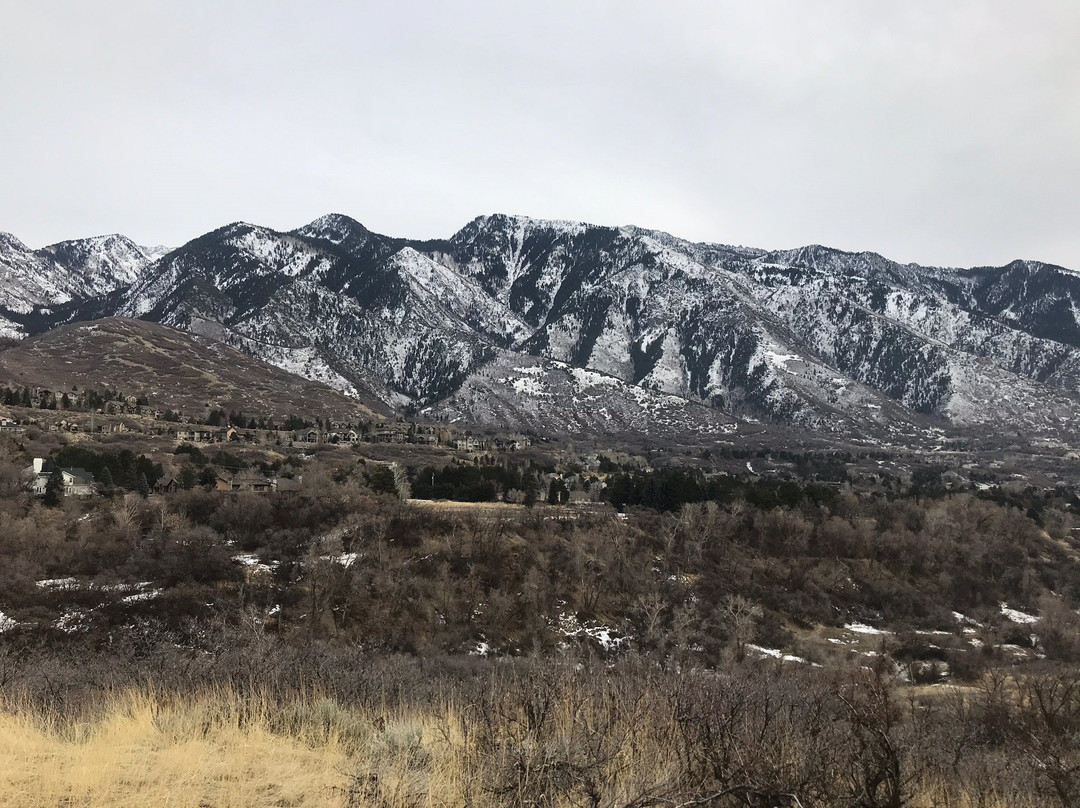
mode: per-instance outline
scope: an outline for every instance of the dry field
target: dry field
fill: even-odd
[[[276,731],[265,703],[245,703],[224,693],[208,694],[189,700],[157,699],[146,693],[119,693],[96,714],[76,721],[58,721],[9,705],[0,715],[0,806],[90,806],[106,808],[166,806],[178,808],[234,808],[262,806],[345,806],[351,752],[348,740],[331,730],[316,738],[300,733],[293,737]]]
[[[613,710],[606,698],[539,700],[515,696],[461,709],[443,703],[408,711],[348,707],[318,695],[276,701],[220,688],[185,697],[135,690],[106,694],[76,715],[61,719],[25,704],[0,701],[0,806],[7,808],[83,807],[94,808],[261,808],[265,806],[380,808],[535,806],[617,808],[675,808],[681,805],[740,806],[851,805],[974,808],[1040,808],[1054,803],[983,792],[977,798],[932,776],[909,783],[908,799],[900,803],[841,801],[804,798],[805,804],[774,792],[770,802],[756,802],[736,784],[727,795],[706,800],[685,777],[687,761],[679,757],[672,713],[637,700]],[[774,724],[752,729],[762,746],[743,748],[763,776],[817,778],[812,768],[821,743],[803,744],[798,727],[780,711]]]

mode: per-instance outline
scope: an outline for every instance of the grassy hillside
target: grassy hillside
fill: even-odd
[[[253,358],[211,339],[138,320],[112,318],[93,322],[68,325],[0,351],[0,384],[41,386],[53,390],[112,388],[131,395],[146,396],[155,407],[200,414],[209,406],[283,418],[295,413],[341,421],[358,420],[386,410],[372,397],[359,402],[322,383],[310,381]]]

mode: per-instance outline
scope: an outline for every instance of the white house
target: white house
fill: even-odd
[[[79,468],[60,469],[63,480],[63,496],[85,497],[90,496],[94,493],[94,477],[89,471]],[[44,496],[52,473],[44,470],[45,458],[34,458],[33,465],[26,470],[33,475],[32,491],[37,496]]]

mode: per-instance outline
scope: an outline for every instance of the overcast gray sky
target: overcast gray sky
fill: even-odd
[[[330,210],[349,214],[378,232],[415,237],[448,236],[478,213],[502,212],[658,228],[692,239],[777,248],[819,243],[930,264],[999,264],[1020,256],[1080,267],[1080,2],[1076,0],[781,0],[636,2],[632,0],[361,2],[7,1],[0,15],[0,226],[33,246],[73,237],[120,231],[144,243],[176,245],[230,221],[245,220],[287,230]]]

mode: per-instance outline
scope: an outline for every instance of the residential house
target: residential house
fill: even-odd
[[[294,479],[279,477],[272,481],[273,490],[279,493],[288,494],[296,494],[300,492],[302,485],[302,477],[298,477]]]
[[[307,443],[317,443],[321,442],[321,434],[319,429],[315,428],[309,428],[309,429],[298,431],[294,434],[293,440],[295,441]]]
[[[392,430],[385,428],[375,429],[372,435],[372,442],[379,443],[392,443],[394,434]]]
[[[80,468],[60,468],[63,484],[63,496],[86,497],[91,496],[94,492],[94,476],[89,472]],[[33,465],[27,469],[28,474],[33,474],[32,491],[37,496],[45,496],[53,470],[46,470],[44,458],[34,458]]]
[[[273,490],[273,481],[259,472],[250,470],[243,470],[231,475],[219,475],[215,485],[215,491],[233,491],[263,493]]]
[[[154,489],[155,493],[163,494],[166,493],[171,493],[179,489],[180,485],[175,476],[170,475],[160,480],[155,484]]]
[[[215,433],[211,430],[203,428],[186,428],[184,429],[178,429],[176,433],[177,440],[180,442],[199,443],[210,443],[215,441]]]
[[[485,443],[482,439],[472,436],[465,436],[457,438],[453,442],[453,448],[464,451],[482,451],[485,447]]]

